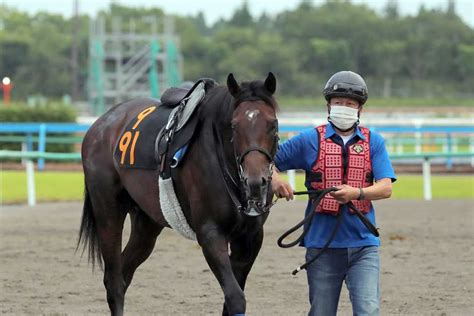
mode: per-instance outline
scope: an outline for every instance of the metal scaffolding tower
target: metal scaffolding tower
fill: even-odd
[[[110,32],[108,32],[104,16],[100,17],[90,23],[89,50],[89,75],[88,88],[89,100],[94,114],[100,115],[110,106],[135,97],[151,97],[158,98],[161,92],[171,86],[177,86],[182,80],[182,57],[179,51],[179,39],[174,33],[172,19],[164,18],[163,32],[158,34],[158,20],[154,17],[145,17],[144,20],[151,25],[149,33],[135,33],[135,22],[131,20],[127,33],[122,27],[122,21],[118,18],[113,18]]]

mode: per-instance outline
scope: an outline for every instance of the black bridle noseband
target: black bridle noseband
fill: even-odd
[[[269,176],[266,180],[271,180],[272,175],[273,171],[273,158],[275,154],[274,152],[270,153],[269,151],[264,148],[260,146],[252,146],[247,149],[240,155],[236,155],[235,158],[238,170],[239,178],[241,182],[241,184],[245,184],[245,181],[243,163],[244,159],[247,154],[254,151],[257,151],[265,155],[268,160],[270,163],[269,172]],[[278,142],[278,139],[276,139],[275,142]]]
[[[272,154],[264,148],[260,146],[252,146],[248,148],[240,155],[236,155],[236,161],[239,166],[241,166],[246,155],[251,152],[254,151],[258,151],[265,155],[271,163],[273,160],[274,152],[272,156]]]

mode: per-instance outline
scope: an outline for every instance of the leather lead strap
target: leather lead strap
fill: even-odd
[[[313,196],[311,210],[309,214],[300,222],[281,235],[277,242],[278,246],[282,248],[288,248],[296,245],[304,238],[316,213],[315,210],[324,196],[329,193],[337,190],[336,188],[332,187],[324,190],[313,190],[294,192],[293,195],[301,195],[308,194],[310,197]],[[318,258],[328,249],[338,230],[342,221],[343,213],[342,215],[342,209],[337,215],[337,222],[330,236],[323,247],[318,253],[317,255],[293,271],[292,274],[295,275],[300,271],[304,269]],[[379,237],[379,233],[376,227],[365,217],[363,213],[354,206],[352,202],[348,201],[347,206],[353,210],[358,217],[370,232],[377,237]],[[284,244],[283,241],[286,237],[294,232],[305,224],[303,232],[297,239],[290,243]]]
[[[366,227],[374,236],[379,237],[379,233],[377,229],[367,218],[361,211],[356,208],[352,202],[348,202],[347,204],[349,208],[351,208],[355,213],[361,221]]]

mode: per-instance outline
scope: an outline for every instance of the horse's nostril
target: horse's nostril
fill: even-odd
[[[263,177],[262,178],[262,187],[265,187],[267,184],[267,179]]]

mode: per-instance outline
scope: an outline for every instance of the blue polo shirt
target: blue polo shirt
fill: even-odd
[[[275,158],[275,164],[279,171],[284,171],[294,169],[300,169],[305,171],[306,175],[305,186],[310,189],[308,176],[318,157],[319,141],[319,137],[315,128],[303,131],[303,132],[283,143],[279,148]],[[343,217],[339,228],[329,248],[346,248],[368,246],[376,246],[380,245],[380,239],[371,234],[357,216],[350,214],[346,205],[341,208]],[[392,182],[396,181],[396,177],[386,149],[383,137],[378,133],[370,131],[370,152],[374,179],[377,181],[384,178],[391,178]],[[307,248],[322,248],[329,238],[336,223],[337,217],[329,214],[316,213],[309,229],[301,245]],[[343,140],[335,131],[332,125],[328,123],[326,131],[326,138],[330,138],[338,144],[343,145]],[[342,149],[347,150],[348,146],[352,145],[360,139],[365,139],[358,126],[353,136]],[[366,216],[376,227],[374,206]],[[311,205],[309,201],[306,210],[306,216],[311,210]]]

